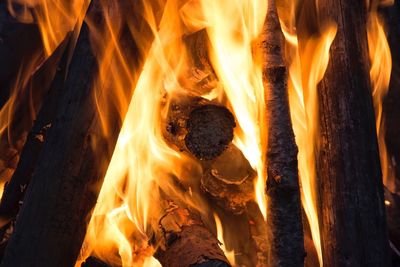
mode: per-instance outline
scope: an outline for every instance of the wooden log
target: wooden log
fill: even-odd
[[[283,36],[274,0],[269,0],[268,9],[261,39],[260,47],[262,55],[263,73],[263,85],[264,85],[268,127],[267,144],[266,167],[268,176],[266,185],[268,238],[269,243],[268,266],[304,266],[304,246],[299,183],[297,164],[297,148],[291,123],[287,89],[287,69],[284,62],[282,52]]]
[[[65,88],[65,93],[57,108],[54,120],[48,134],[24,200],[24,203],[18,216],[16,227],[7,247],[1,266],[73,266],[80,251],[90,213],[94,205],[120,129],[119,120],[114,120],[116,125],[110,124],[111,130],[106,140],[103,134],[96,108],[93,83],[98,74],[98,63],[90,43],[90,34],[88,26],[85,21],[82,26],[72,58],[68,68],[68,75],[64,84]],[[104,14],[99,1],[92,1],[88,15],[92,25],[104,25]],[[130,55],[141,56],[137,51],[129,51]],[[136,45],[131,45],[129,49],[136,49]],[[129,99],[132,92],[126,95]],[[104,9],[110,13],[111,9]],[[133,70],[139,66],[132,66]]]
[[[174,145],[181,151],[186,151],[193,155],[198,159],[203,160],[209,160],[214,158],[221,154],[227,147],[233,138],[233,129],[235,126],[235,120],[231,112],[225,107],[213,103],[203,98],[196,97],[181,96],[173,99],[170,105],[169,112],[165,124],[164,136],[169,143]]]
[[[18,212],[26,189],[32,175],[42,148],[47,133],[55,116],[56,110],[64,92],[63,84],[64,84],[67,68],[67,64],[70,57],[69,52],[71,51],[73,44],[68,35],[66,39],[56,50],[54,53],[58,59],[58,54],[65,54],[56,68],[57,72],[50,89],[39,112],[32,128],[28,135],[27,140],[22,150],[20,159],[17,167],[10,181],[5,188],[0,204],[0,218],[14,219]],[[36,77],[43,75],[43,71],[39,71],[31,80],[43,80]],[[54,67],[54,63],[51,57],[49,65]]]
[[[193,266],[204,267],[208,266],[211,267],[229,267],[228,262],[223,252],[219,246],[219,240],[206,228],[198,215],[188,209],[180,207],[173,202],[169,202],[169,206],[165,213],[161,218],[159,222],[160,232],[158,235],[158,249],[154,256],[159,260],[163,267],[189,267]]]
[[[387,231],[381,173],[370,82],[366,24],[367,18],[366,1],[359,0],[350,2],[345,0],[319,0],[317,6],[320,18],[324,20],[332,20],[338,23],[338,31],[330,50],[330,60],[324,77],[318,87],[320,123],[320,137],[317,158],[317,171],[319,195],[319,216],[320,220],[322,252],[325,266],[390,266],[390,253]]]
[[[254,180],[256,174],[243,154],[237,147],[232,144],[230,144],[226,150],[219,156],[210,162],[203,162],[203,176],[201,180],[201,186],[202,190],[209,194],[216,202],[222,208],[235,214],[241,214],[246,211],[247,203],[254,199],[255,199],[254,188]]]

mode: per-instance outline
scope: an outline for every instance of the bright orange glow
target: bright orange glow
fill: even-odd
[[[392,66],[392,62],[390,50],[387,40],[383,24],[383,21],[379,16],[377,12],[377,5],[371,7],[372,11],[370,12],[367,31],[368,35],[369,56],[371,62],[370,75],[372,86],[372,93],[375,111],[376,123],[376,127],[378,138],[383,179],[384,184],[390,189],[394,191],[394,186],[395,179],[394,174],[387,151],[385,140],[385,120],[383,114],[383,109],[382,107],[384,98],[388,91]],[[389,4],[386,0],[385,5]]]

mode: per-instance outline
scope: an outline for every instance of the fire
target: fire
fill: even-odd
[[[263,174],[263,157],[260,121],[263,121],[264,112],[262,79],[260,66],[253,60],[252,47],[262,28],[266,12],[266,1],[237,1],[233,6],[231,1],[185,1],[168,0],[165,4],[164,12],[159,25],[157,25],[153,7],[144,1],[145,18],[153,31],[154,39],[143,68],[140,73],[133,73],[121,52],[120,45],[115,37],[119,29],[109,25],[106,31],[110,32],[107,38],[95,37],[100,29],[94,29],[95,40],[101,40],[98,48],[100,71],[99,84],[103,85],[112,82],[108,87],[116,92],[114,98],[121,110],[127,107],[127,113],[92,217],[81,256],[83,260],[90,254],[111,263],[124,266],[150,266],[156,263],[151,257],[155,248],[148,245],[148,240],[158,230],[158,221],[164,212],[162,206],[163,198],[161,192],[172,198],[178,199],[202,213],[208,212],[208,207],[203,198],[193,191],[189,180],[194,180],[199,169],[198,164],[188,157],[172,149],[166,144],[162,135],[162,122],[166,115],[171,99],[175,96],[187,92],[184,81],[189,65],[187,52],[182,39],[183,35],[192,33],[205,28],[210,39],[210,60],[220,81],[206,98],[212,98],[231,107],[235,114],[239,125],[235,133],[234,143],[241,149],[254,168],[258,169],[257,195],[261,209],[265,214],[264,194],[265,178]],[[124,84],[119,81],[135,81],[135,76],[139,76],[131,101],[125,101],[123,90]],[[107,127],[108,112],[104,110],[104,104],[99,103],[99,111],[102,118],[105,132],[110,131]],[[189,185],[189,191],[183,192],[174,186],[172,176]],[[221,235],[221,222],[216,218],[217,226]],[[134,36],[139,45],[146,41]],[[114,72],[115,60],[120,61]]]
[[[217,214],[214,214],[215,221],[217,229],[217,233],[218,239],[220,242],[224,242],[224,235],[221,221],[218,216]],[[235,266],[235,254],[233,250],[232,251],[228,250],[224,244],[225,243],[222,243],[220,246],[224,252],[224,253],[227,258],[229,262],[232,266]]]
[[[323,264],[317,207],[316,175],[315,153],[318,149],[318,104],[317,85],[322,79],[328,65],[329,59],[329,49],[336,35],[337,28],[335,23],[331,22],[326,22],[320,28],[320,33],[309,36],[299,36],[296,31],[295,16],[295,6],[294,3],[289,7],[289,11],[281,16],[284,34],[286,41],[286,51],[285,55],[288,62],[289,72],[289,100],[293,127],[299,151],[298,158],[301,189],[302,203],[310,225],[312,237],[319,258],[320,266],[324,265]],[[302,43],[300,44],[299,38],[302,38]]]
[[[369,53],[370,60],[371,62],[370,75],[372,86],[372,92],[376,121],[376,126],[380,155],[383,179],[384,184],[390,189],[394,189],[394,174],[387,151],[385,140],[385,120],[383,114],[383,108],[382,106],[384,98],[388,92],[392,66],[392,62],[391,55],[385,32],[383,20],[379,16],[377,11],[378,5],[389,5],[393,3],[391,1],[371,2],[371,9],[367,26]]]

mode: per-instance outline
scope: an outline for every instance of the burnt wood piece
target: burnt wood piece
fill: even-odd
[[[203,160],[210,160],[220,155],[227,147],[233,138],[233,128],[236,126],[234,117],[230,111],[225,107],[212,103],[204,98],[183,96],[171,102],[165,128],[164,136],[169,143],[175,145],[179,150],[188,152],[193,155],[198,159]]]
[[[9,1],[1,1],[0,4],[0,84],[0,110],[7,101],[13,88],[12,84],[20,73],[19,77],[24,76],[31,74],[25,71],[32,71],[44,60],[44,49],[39,29],[37,24],[29,23],[23,23],[19,21],[11,15],[7,7]],[[13,3],[13,8],[18,8],[18,4]]]
[[[160,232],[158,235],[158,248],[154,256],[159,260],[163,267],[174,267],[211,266],[215,267],[220,266],[229,266],[228,262],[224,254],[219,245],[219,241],[203,224],[199,216],[188,209],[180,207],[171,201],[166,212],[159,221],[159,226]]]
[[[226,150],[219,156],[210,162],[203,162],[203,176],[201,180],[201,186],[202,190],[209,194],[216,202],[222,208],[235,214],[241,214],[245,212],[247,203],[255,198],[254,189],[254,180],[256,174],[243,154],[235,145],[230,144]]]
[[[288,100],[287,85],[288,74],[282,55],[283,36],[274,0],[269,0],[268,9],[260,44],[263,68],[263,85],[264,85],[268,127],[266,164],[267,176],[266,192],[267,200],[267,222],[269,249],[268,247],[269,266],[303,266],[305,256],[300,195],[297,156],[298,151],[295,141],[291,120]]]
[[[88,25],[84,22],[81,29],[72,58],[68,67],[67,76],[64,84],[65,92],[57,107],[54,119],[48,133],[26,194],[23,205],[18,216],[15,230],[8,244],[1,266],[73,266],[81,248],[90,214],[96,202],[103,178],[118,136],[120,125],[110,125],[111,130],[107,138],[104,137],[96,108],[93,82],[98,74],[98,62],[92,50]],[[91,20],[91,25],[104,25],[104,14],[99,1],[91,1],[87,18]],[[138,51],[130,51],[134,56],[139,57]],[[137,49],[133,41],[129,49]],[[133,70],[139,66],[132,66]],[[131,92],[126,96],[130,98]]]
[[[9,218],[15,218],[19,210],[20,203],[23,199],[25,191],[32,175],[44,143],[48,129],[50,128],[60,100],[64,91],[63,85],[65,80],[67,64],[69,59],[69,48],[66,49],[66,46],[71,46],[69,35],[66,39],[56,50],[53,55],[64,54],[58,65],[57,72],[50,89],[39,112],[32,128],[28,135],[27,140],[22,150],[19,162],[15,171],[10,181],[5,188],[0,204],[0,216],[2,219]],[[54,67],[54,63],[52,59],[50,64]]]
[[[330,60],[324,77],[318,86],[320,125],[319,147],[317,154],[317,171],[319,195],[319,215],[321,231],[321,240],[323,257],[325,266],[367,266],[390,266],[390,252],[387,232],[381,170],[375,125],[375,121],[370,82],[366,23],[367,19],[366,1],[360,0],[351,1],[344,0],[319,0],[317,6],[320,18],[324,20],[331,20],[338,23],[337,35],[330,49]]]

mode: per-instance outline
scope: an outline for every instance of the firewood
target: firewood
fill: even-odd
[[[25,144],[22,150],[21,157],[18,163],[18,165],[10,181],[5,188],[0,204],[0,215],[3,219],[15,217],[19,210],[20,203],[23,199],[24,193],[31,178],[44,142],[47,133],[53,121],[58,104],[58,102],[62,97],[63,91],[63,85],[65,78],[67,65],[69,58],[69,49],[65,46],[73,46],[68,35],[65,41],[58,47],[54,53],[58,59],[58,54],[64,54],[63,59],[59,62],[56,74],[50,89],[39,112]],[[33,83],[36,79],[41,80],[37,76],[42,75],[43,71],[34,74]],[[50,61],[51,66],[55,66],[51,56]]]
[[[274,0],[269,0],[268,9],[261,39],[261,47],[263,70],[263,82],[265,93],[268,126],[266,167],[268,176],[266,185],[268,238],[269,243],[268,256],[269,266],[304,266],[304,246],[298,171],[297,154],[298,150],[296,145],[290,117],[287,88],[287,71],[282,54],[283,36]]]
[[[203,160],[210,160],[220,155],[227,147],[233,138],[233,129],[235,126],[235,120],[231,112],[225,107],[213,103],[203,98],[197,97],[192,97],[183,96],[176,98],[170,104],[169,112],[165,124],[164,136],[169,143],[175,145],[179,150],[188,152],[193,155],[198,159]]]
[[[87,227],[88,217],[96,202],[100,187],[120,130],[119,120],[114,117],[109,118],[111,122],[109,135],[105,139],[96,107],[93,82],[98,76],[98,63],[90,42],[90,34],[88,25],[84,21],[69,65],[66,79],[63,85],[65,92],[57,107],[52,124],[40,154],[20,212],[17,221],[15,230],[7,246],[1,266],[73,266],[78,256]],[[92,1],[87,16],[93,25],[104,26],[104,11],[99,6],[101,1]],[[129,62],[139,63],[141,55],[133,42],[126,53],[137,58],[130,58]],[[127,99],[131,96],[133,92],[127,92]],[[126,29],[127,36],[131,36],[127,27]],[[137,64],[131,69],[140,68]],[[120,38],[125,38],[124,31]],[[104,10],[112,12],[111,8]],[[128,90],[134,86],[127,86]]]
[[[219,240],[206,228],[198,215],[186,208],[180,207],[173,202],[169,202],[169,207],[161,218],[159,222],[160,231],[158,241],[158,249],[154,256],[159,260],[163,267],[186,267],[193,266],[228,267],[228,262],[223,252],[219,246]]]
[[[318,197],[322,252],[325,266],[390,266],[390,260],[381,171],[375,125],[374,109],[371,94],[366,23],[367,19],[367,13],[366,2],[362,0],[351,1],[341,0],[320,0],[317,4],[319,18],[337,22],[338,28],[336,36],[330,49],[329,62],[325,75],[318,86],[319,110],[319,145],[316,159],[318,178],[317,186],[319,191]]]
[[[211,196],[216,202],[219,205],[226,210],[238,214],[245,212],[247,203],[255,198],[254,189],[254,180],[256,174],[243,154],[235,145],[230,144],[226,150],[219,156],[210,162],[203,162],[203,176],[201,180],[201,188]]]

